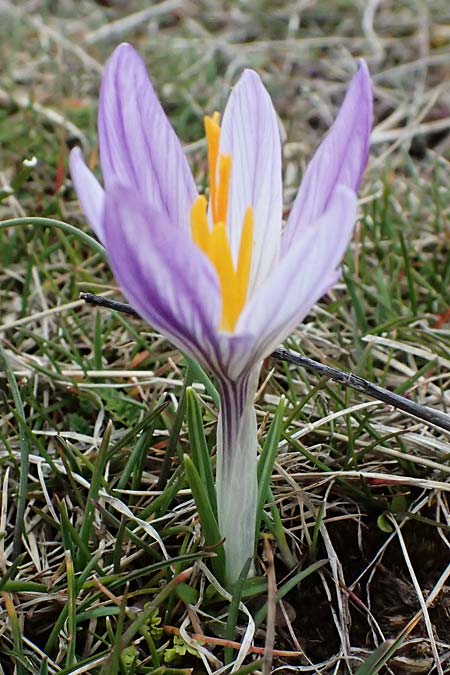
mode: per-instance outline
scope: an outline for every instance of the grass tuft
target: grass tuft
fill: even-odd
[[[361,191],[359,226],[346,260],[342,280],[285,343],[290,350],[373,382],[432,410],[448,413],[450,406],[450,133],[450,18],[447,1],[391,3],[315,2],[131,1],[16,2],[0,0],[0,532],[0,675],[170,674],[219,672],[225,663],[239,675],[267,671],[271,651],[273,669],[324,674],[446,673],[449,668],[449,432],[291,363],[266,360],[257,401],[261,454],[258,534],[270,535],[271,549],[258,544],[255,577],[236,586],[231,596],[221,586],[221,548],[214,509],[204,507],[213,491],[214,443],[218,398],[214,382],[151,328],[136,318],[86,305],[78,294],[90,292],[121,300],[100,244],[89,233],[68,175],[68,149],[80,142],[90,165],[99,176],[96,124],[98,90],[103,64],[118,42],[129,39],[142,53],[171,121],[182,140],[199,186],[207,182],[202,115],[222,109],[229,89],[245,66],[258,69],[273,98],[284,140],[285,205],[287,214],[307,161],[328,128],[359,57],[366,58],[374,78],[375,120],[370,163]],[[209,524],[202,537],[198,517]]]

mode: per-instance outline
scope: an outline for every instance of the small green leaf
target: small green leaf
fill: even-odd
[[[121,655],[121,659],[127,675],[134,675],[134,669],[138,659],[139,653],[138,649],[134,646],[128,646],[122,651]]]
[[[162,620],[159,614],[159,610],[155,607],[149,616],[146,622],[146,625],[148,628],[152,637],[157,639],[161,638],[163,631],[161,627]],[[151,604],[146,602],[145,607],[147,608]]]
[[[184,604],[189,605],[187,604],[195,605],[198,600],[198,591],[194,588],[186,584],[181,584],[176,588],[176,593],[181,600],[182,600]]]
[[[387,520],[384,513],[377,517],[377,524],[379,528],[382,532],[389,533],[387,534],[392,533],[393,529],[392,527]]]
[[[170,663],[175,660],[179,657],[183,657],[187,654],[191,654],[200,658],[199,654],[196,650],[191,647],[178,635],[174,635],[173,640],[173,647],[165,650],[164,656],[164,660],[166,663]]]

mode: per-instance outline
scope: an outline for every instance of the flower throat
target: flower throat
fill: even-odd
[[[205,196],[201,195],[195,201],[191,210],[191,230],[193,241],[209,258],[218,275],[222,298],[222,312],[220,330],[233,333],[247,297],[252,257],[254,220],[252,207],[247,208],[243,220],[240,243],[236,266],[234,264],[227,232],[227,216],[232,163],[232,155],[219,155],[220,127],[219,123],[220,117],[217,112],[212,116],[206,116],[204,120],[208,151],[209,185],[209,197],[212,229],[209,225],[207,212],[208,204]]]

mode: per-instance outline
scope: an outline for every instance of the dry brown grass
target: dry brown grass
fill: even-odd
[[[15,187],[14,193],[0,204],[0,218],[40,214],[85,226],[66,170],[67,146],[80,139],[93,164],[96,160],[95,113],[102,64],[118,41],[129,40],[142,52],[169,115],[184,143],[200,184],[204,179],[203,113],[222,109],[228,90],[244,66],[259,70],[275,102],[284,133],[286,205],[292,199],[308,158],[332,119],[358,57],[365,57],[373,74],[376,109],[371,160],[361,196],[361,220],[343,281],[288,341],[290,348],[364,377],[444,412],[450,403],[450,226],[450,12],[447,0],[424,2],[241,1],[165,2],[0,1],[0,189]],[[49,673],[100,673],[122,630],[131,630],[146,601],[158,605],[163,624],[175,626],[192,646],[200,644],[188,636],[201,632],[219,641],[200,646],[201,658],[186,654],[176,667],[218,673],[224,658],[221,642],[229,603],[208,570],[192,499],[179,467],[178,453],[189,449],[185,424],[174,439],[175,450],[166,502],[156,487],[162,461],[171,438],[184,379],[184,360],[166,341],[138,322],[91,309],[78,300],[79,291],[116,292],[106,265],[80,241],[52,229],[16,228],[0,232],[0,333],[10,371],[10,382],[0,374],[2,417],[0,424],[0,574],[5,575],[0,603],[0,674],[44,673],[45,654]],[[271,486],[295,569],[275,545],[273,565],[261,546],[258,573],[282,590],[291,577],[318,560],[323,566],[291,589],[278,606],[272,648],[304,654],[300,659],[273,654],[273,672],[354,673],[375,647],[391,639],[400,646],[380,673],[447,673],[450,655],[449,446],[447,433],[293,367],[267,362],[258,403],[262,439],[281,393],[287,396],[289,412]],[[135,673],[153,672],[151,640],[162,646],[166,638],[140,632],[128,640],[139,648]],[[22,556],[17,559],[14,541],[21,476],[26,488]],[[207,434],[212,445],[216,411],[209,397],[202,393]],[[139,426],[164,400],[169,406],[157,411],[139,450],[136,443]],[[19,185],[20,163],[34,155],[40,160],[27,181]],[[264,579],[256,597],[243,602],[254,616],[264,598]],[[20,415],[11,391],[11,373],[15,375],[25,420]],[[240,612],[236,637],[241,642],[250,619]],[[109,418],[114,424],[107,456],[101,455]],[[119,483],[132,451],[138,458],[124,484]],[[255,633],[254,644],[262,647],[268,635],[262,623]],[[171,567],[164,562],[164,549],[171,558],[188,555]],[[30,465],[24,476],[21,459],[28,448]],[[92,520],[90,530],[82,529],[88,515]],[[163,540],[155,544],[153,526]]]

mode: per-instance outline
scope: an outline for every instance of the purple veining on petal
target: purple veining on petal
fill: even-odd
[[[289,252],[282,258],[269,279],[257,292],[246,307],[238,323],[237,332],[246,334],[251,332],[256,336],[252,347],[252,358],[256,360],[264,358],[283,341],[295,326],[300,323],[313,306],[320,298],[336,281],[339,275],[338,268],[352,235],[356,219],[356,195],[345,186],[338,186],[327,210],[317,222],[304,228]]]
[[[239,429],[240,422],[247,397],[248,387],[248,376],[232,380],[224,378],[218,379],[218,387],[220,395],[221,407],[221,421],[223,432],[222,440],[228,454],[227,461],[232,461],[232,455],[235,445]]]
[[[198,193],[181,145],[161,106],[148,76],[142,59],[130,45],[122,44],[114,52],[106,65],[101,87],[98,124],[101,162],[106,190],[116,183],[135,188],[157,211],[165,214],[175,226],[188,228],[190,210]]]
[[[218,347],[217,351],[220,356],[220,361],[218,364],[217,371],[229,380],[234,381],[247,376],[249,372],[257,361],[253,355],[255,340],[255,334],[250,329],[246,332],[241,332],[238,334],[219,334],[217,343]]]
[[[336,283],[341,275],[340,268],[336,269],[351,237],[355,221],[355,200],[346,207],[346,222],[340,222],[340,229],[332,227],[337,223],[333,219],[338,210],[335,203],[339,201],[341,187],[329,209],[320,222],[309,228],[295,244],[292,251],[275,267],[271,275],[254,296],[245,309],[238,323],[236,333],[232,335],[219,335],[217,352],[220,356],[219,371],[232,381],[246,378],[255,365],[271,353],[292,331],[303,320],[310,310]],[[317,228],[322,236],[323,245],[330,244],[328,250],[322,250],[322,256],[318,251],[317,234],[312,228]],[[333,239],[333,230],[340,235],[340,243]]]
[[[288,251],[296,237],[301,235],[302,229],[319,218],[327,208],[337,185],[344,185],[357,192],[367,163],[372,122],[372,93],[370,76],[365,62],[361,61],[359,69],[352,81],[334,124],[314,155],[306,171],[283,234],[282,245],[283,256]]]
[[[209,368],[216,358],[217,326],[220,320],[221,302],[216,274],[208,260],[195,245],[187,232],[173,227],[167,217],[145,202],[141,195],[128,187],[117,185],[106,191],[104,228],[106,247],[113,272],[127,298],[140,315],[183,350]]]

